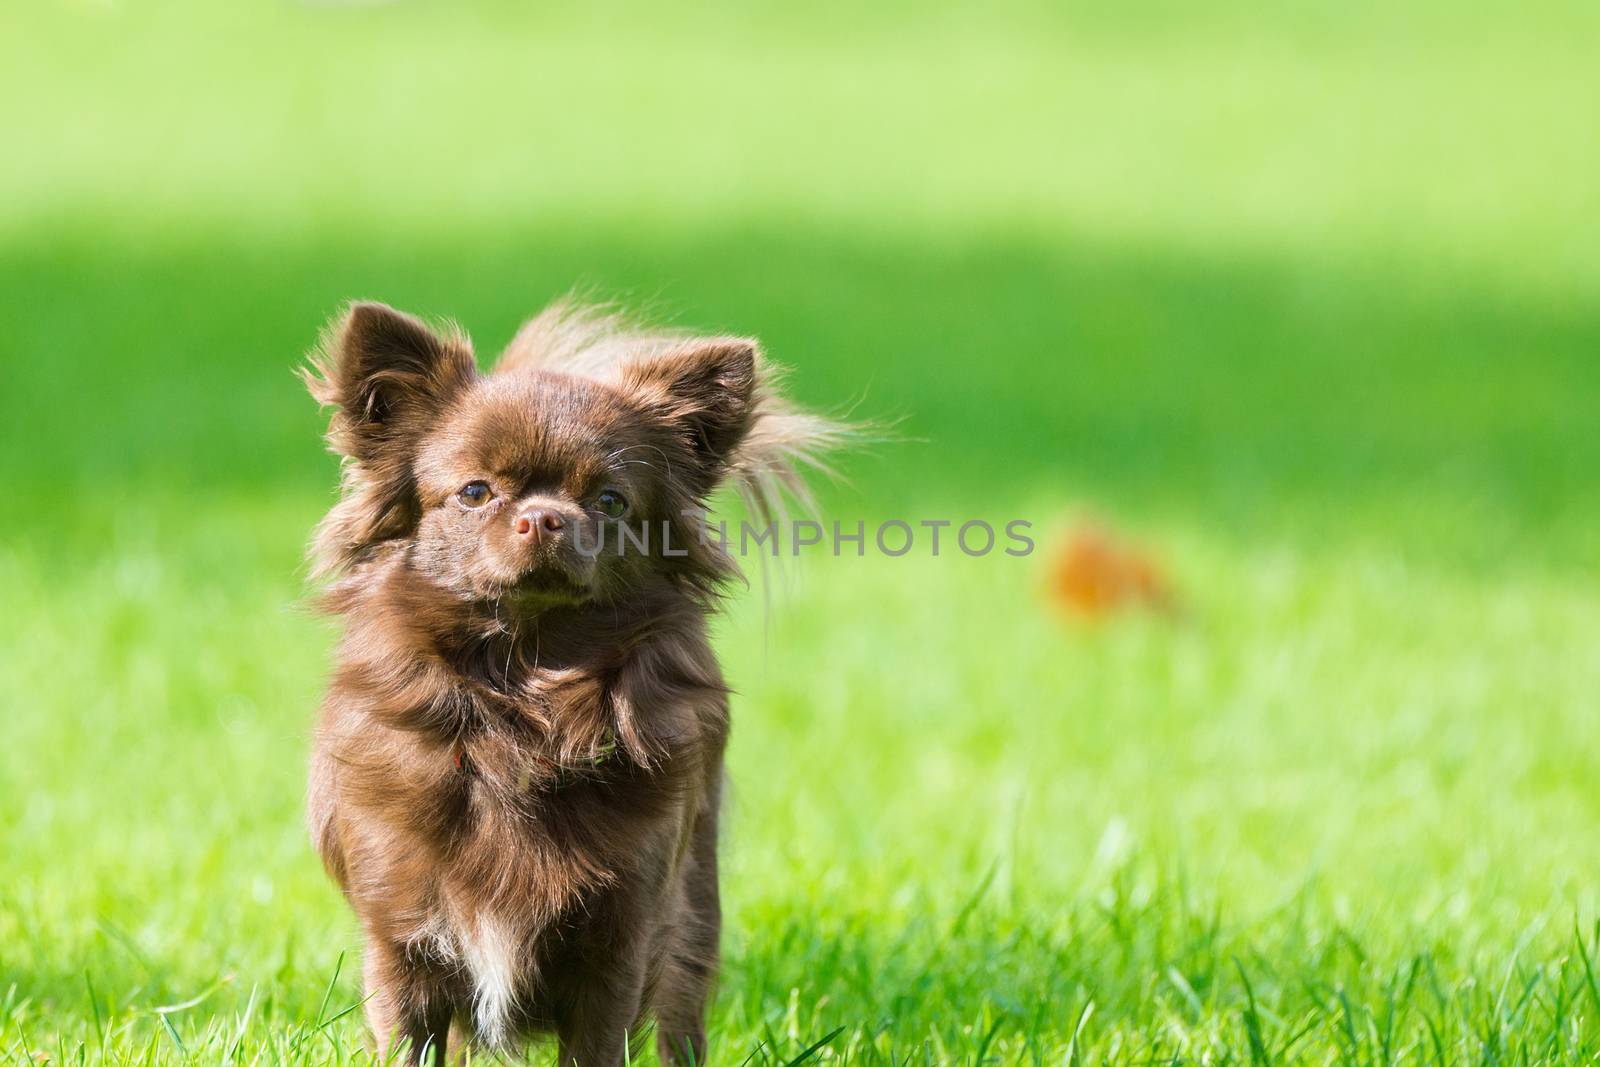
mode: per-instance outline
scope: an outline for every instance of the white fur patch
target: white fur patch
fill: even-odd
[[[442,915],[435,914],[414,928],[405,943],[408,954],[413,953],[434,957],[442,961],[454,963],[459,961],[459,952],[452,927]]]
[[[518,943],[506,926],[489,913],[480,913],[474,926],[459,933],[464,960],[473,980],[475,1029],[480,1040],[492,1047],[503,1047],[509,1037],[510,1012],[516,993]]]

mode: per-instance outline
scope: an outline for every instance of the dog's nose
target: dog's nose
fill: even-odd
[[[527,510],[518,515],[515,526],[517,534],[524,539],[536,545],[555,538],[566,524],[558,511],[548,508],[535,507]]]

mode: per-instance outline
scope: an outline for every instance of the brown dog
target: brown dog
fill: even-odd
[[[538,1032],[555,1032],[563,1066],[612,1067],[648,1017],[654,1015],[663,1062],[705,1062],[704,1014],[718,964],[717,817],[728,723],[726,691],[705,630],[716,592],[737,570],[705,527],[705,499],[726,480],[754,490],[758,506],[784,483],[793,488],[808,449],[831,442],[836,427],[783,404],[752,341],[630,334],[610,318],[558,305],[528,323],[489,376],[479,374],[467,341],[378,304],[355,304],[329,333],[306,378],[315,399],[334,408],[328,440],[346,462],[342,497],[320,526],[313,551],[318,576],[335,575],[324,602],[347,623],[316,737],[307,807],[312,839],[364,927],[367,1016],[382,1055],[398,1040],[442,1065],[452,1021],[495,1050]]]

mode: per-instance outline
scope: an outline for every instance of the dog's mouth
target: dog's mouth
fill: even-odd
[[[590,598],[592,591],[591,585],[581,580],[557,564],[547,563],[531,569],[515,582],[504,595],[504,599],[530,607],[580,603]]]

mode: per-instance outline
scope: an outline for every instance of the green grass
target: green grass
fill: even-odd
[[[1600,27],[1591,5],[1184,5],[796,8],[714,4],[683,13],[612,2],[556,14],[509,4],[213,5],[83,1],[0,12],[0,336],[0,722],[0,1064],[323,1064],[363,1060],[354,928],[299,827],[304,750],[334,631],[307,611],[301,549],[336,477],[312,406],[289,371],[339,302],[360,295],[463,321],[487,361],[525,315],[573,285],[691,325],[760,333],[807,402],[900,422],[900,439],[845,459],[828,515],[1035,519],[1042,549],[1034,558],[803,559],[759,574],[717,628],[736,698],[724,978],[712,1021],[714,1063],[893,1063],[1526,1064],[1600,1062],[1600,799],[1592,775],[1600,740],[1600,207],[1592,61]],[[1175,619],[1136,612],[1091,624],[1060,617],[1044,594],[1050,554],[1084,511],[1108,518],[1167,564],[1184,608]]]

